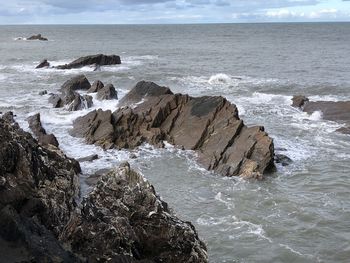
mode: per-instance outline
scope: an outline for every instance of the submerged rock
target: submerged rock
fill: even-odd
[[[96,154],[94,154],[81,158],[77,159],[77,161],[82,162],[91,162],[98,159],[100,157]]]
[[[43,38],[41,34],[36,34],[38,35],[33,35],[27,38],[27,40],[35,40],[48,41],[48,39],[44,37]]]
[[[292,162],[293,164],[292,158],[291,160],[288,156],[281,154],[275,154],[274,161],[275,159],[275,163],[278,163],[282,165],[283,166],[287,166],[291,164]]]
[[[61,69],[67,69],[80,68],[85,66],[94,65],[96,68],[97,66],[110,65],[121,64],[121,60],[119,56],[115,55],[110,55],[96,54],[98,55],[93,55],[81,57],[68,64],[62,65],[60,65],[54,68]]]
[[[303,111],[309,114],[313,114],[311,113],[318,111],[322,112],[322,119],[328,120],[335,121],[345,125],[346,126],[336,130],[343,133],[350,134],[350,101],[310,101],[306,98],[302,108]]]
[[[121,254],[138,260],[148,260],[148,262],[207,262],[206,246],[199,240],[197,232],[191,223],[182,221],[175,217],[169,209],[167,204],[157,196],[152,185],[141,175],[131,170],[129,164],[125,163],[118,168],[101,177],[93,191],[83,200],[81,213],[72,218],[61,235],[61,239],[69,241],[73,252],[88,258],[89,262],[106,261],[117,262]],[[98,250],[95,248],[104,248]]]
[[[238,116],[238,108],[222,97],[192,97],[180,94],[173,94],[168,88],[159,86],[151,82],[139,82],[122,100],[120,105],[125,106],[114,112],[101,110],[93,111],[86,115],[75,120],[71,134],[78,137],[84,137],[88,143],[99,145],[105,148],[134,148],[144,143],[148,143],[162,147],[164,140],[188,150],[195,150],[198,154],[198,161],[209,170],[214,170],[226,176],[239,176],[259,178],[273,167],[274,150],[273,141],[267,134],[262,126],[249,127],[245,126]],[[135,104],[134,108],[126,106]]]
[[[47,67],[51,66],[50,65],[50,64],[47,59],[45,59],[41,61],[37,67],[36,65],[36,69]]]
[[[45,129],[43,127],[40,118],[40,113],[38,113],[28,118],[29,127],[32,131],[35,136],[37,137],[39,144],[43,145],[47,145],[50,144],[57,147],[59,146],[59,144],[56,137],[52,134],[47,134]]]

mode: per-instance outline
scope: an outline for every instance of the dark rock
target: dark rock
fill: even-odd
[[[36,69],[47,67],[51,66],[50,65],[50,63],[46,60],[48,59],[45,59],[41,61],[37,67],[36,65]]]
[[[78,118],[74,123],[71,135],[79,137],[84,137],[88,143],[99,145],[105,148],[127,148],[132,149],[144,143],[149,143],[163,148],[163,140],[189,150],[195,150],[198,154],[200,163],[204,165],[208,170],[214,170],[226,176],[239,176],[261,178],[263,174],[273,168],[274,148],[272,139],[268,136],[263,127],[246,127],[239,118],[236,106],[230,103],[224,97],[192,97],[180,94],[174,94],[167,88],[159,86],[153,83],[140,82],[122,100],[121,105],[137,103],[136,108],[125,107],[113,112],[100,110],[91,112],[85,116]]]
[[[292,106],[295,107],[300,108],[304,106],[306,102],[310,101],[309,100],[308,98],[302,95],[297,95],[292,98]]]
[[[136,159],[137,157],[138,156],[134,153],[131,153],[129,156],[130,159]]]
[[[99,80],[95,80],[97,81],[94,81],[92,85],[91,84],[91,88],[86,92],[89,93],[93,93],[97,92],[103,88],[104,86],[103,82]]]
[[[45,129],[43,127],[40,118],[40,114],[38,113],[28,118],[29,127],[32,131],[35,136],[37,137],[39,144],[43,145],[47,145],[50,144],[57,147],[59,146],[59,144],[56,137],[52,134],[47,134]]]
[[[85,180],[86,184],[90,186],[95,186],[102,176],[110,172],[112,170],[110,169],[101,169],[97,171],[93,174],[88,176]]]
[[[15,114],[14,116],[13,112],[9,111],[9,112],[4,113],[2,117],[3,119],[10,123],[15,123],[15,118],[14,120]]]
[[[336,130],[338,132],[345,134],[350,134],[350,125],[347,127],[342,127]]]
[[[58,67],[55,68],[60,69],[66,69],[79,68],[90,65],[101,66],[106,65],[110,65],[121,64],[121,61],[119,56],[113,55],[107,55],[99,54],[97,55],[93,55],[82,57],[68,64],[56,66]]]
[[[89,90],[91,87],[91,85],[85,75],[81,74],[82,75],[78,75],[68,80],[62,85],[60,90],[63,91],[68,90],[72,91],[81,90]]]
[[[97,99],[100,100],[107,100],[118,99],[118,95],[117,92],[112,84],[107,84],[107,85],[102,88],[103,89],[98,90],[97,95]]]
[[[91,162],[99,158],[100,157],[96,154],[95,154],[81,158],[77,159],[77,161],[82,162]]]
[[[168,205],[157,196],[152,185],[141,175],[131,170],[129,164],[125,163],[118,168],[101,177],[94,190],[83,200],[81,213],[72,218],[61,235],[61,240],[69,242],[74,253],[88,257],[93,262],[98,259],[103,262],[121,255],[130,256],[137,260],[147,260],[151,262],[208,262],[205,244],[199,240],[197,232],[191,223],[180,220],[168,209]]]
[[[47,90],[42,90],[44,91],[40,91],[38,94],[42,96],[47,94],[48,93]]]
[[[34,35],[29,37],[29,38],[26,39],[29,40],[35,40],[48,41],[48,39],[44,37],[43,38],[41,34],[37,34],[39,35]]]
[[[282,166],[286,166],[290,165],[293,161],[288,156],[281,154],[275,154],[274,161],[275,159],[275,163],[278,163],[282,165]]]

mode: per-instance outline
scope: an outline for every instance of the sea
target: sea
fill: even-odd
[[[100,158],[93,162],[81,163],[83,172],[81,176],[82,198],[92,189],[84,182],[88,175],[100,169],[113,167],[124,161],[128,162],[154,185],[157,192],[179,218],[192,222],[198,231],[200,238],[207,244],[210,262],[350,262],[350,136],[335,132],[342,124],[322,119],[322,112],[316,112],[310,115],[290,106],[291,98],[297,94],[307,95],[311,100],[341,101],[350,99],[350,23],[273,23],[267,24],[140,25],[36,25],[0,26],[0,112],[13,111],[23,129],[28,130],[27,117],[39,112],[45,129],[57,136],[61,149],[70,157],[78,158],[97,153]],[[46,90],[50,93],[57,93],[61,85],[70,78],[81,73],[85,74],[91,83],[95,80],[114,84],[121,99],[138,81],[145,80],[169,87],[174,93],[184,93],[194,96],[224,96],[238,107],[240,116],[248,126],[262,125],[274,141],[276,153],[287,155],[294,161],[288,166],[277,165],[276,171],[260,181],[224,177],[207,171],[196,162],[196,152],[183,151],[167,144],[163,150],[146,144],[134,150],[103,150],[96,146],[85,144],[83,139],[71,137],[69,133],[74,119],[98,108],[114,110],[118,108],[118,101],[95,101],[92,109],[70,112],[63,108],[55,110],[48,102],[49,95],[39,95],[40,91]],[[122,65],[102,66],[99,72],[92,67],[68,70],[59,70],[50,68],[34,69],[44,57],[54,65],[67,63],[79,57],[99,53],[121,55]],[[40,33],[50,41],[26,41],[27,37]]]

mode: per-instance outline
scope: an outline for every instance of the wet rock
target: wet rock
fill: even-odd
[[[91,162],[98,159],[100,157],[96,154],[95,154],[81,158],[77,159],[77,161],[82,162]]]
[[[47,145],[50,144],[57,147],[59,146],[59,144],[56,137],[52,134],[47,134],[45,129],[43,127],[40,118],[40,114],[38,113],[28,118],[29,127],[38,140],[39,144],[43,145]]]
[[[288,156],[281,154],[275,154],[274,161],[275,159],[275,163],[278,163],[282,165],[282,166],[286,166],[290,165],[293,161]]]
[[[36,34],[38,35],[33,35],[27,38],[27,40],[35,40],[48,41],[48,39],[44,37],[40,34]]]
[[[112,84],[107,84],[107,85],[100,89],[97,93],[97,99],[100,100],[107,100],[118,99],[118,95],[117,92]]]
[[[138,156],[134,153],[131,153],[129,156],[130,159],[136,159],[137,157]]]
[[[68,90],[72,91],[81,90],[89,90],[91,87],[91,85],[85,75],[82,74],[80,75],[75,76],[68,80],[62,85],[60,90],[63,91]]]
[[[47,67],[51,66],[50,65],[50,63],[46,60],[48,59],[46,59],[42,60],[39,64],[39,65],[36,66],[36,69]]]
[[[4,113],[2,117],[3,119],[10,123],[15,123],[15,118],[14,120],[15,114],[14,116],[13,112],[9,111],[9,112]]]
[[[292,98],[292,106],[295,107],[299,108],[303,107],[305,103],[309,101],[310,100],[306,97],[302,95],[297,95]]]
[[[99,260],[104,263],[107,259],[116,260],[125,255],[137,260],[147,260],[151,262],[208,262],[206,246],[201,242],[195,229],[191,223],[179,220],[169,209],[167,204],[158,197],[152,185],[141,175],[130,169],[129,163],[125,163],[119,167],[102,176],[93,191],[83,200],[81,213],[72,217],[61,236],[61,240],[69,242],[74,253],[83,255],[93,262]]]
[[[180,94],[173,94],[168,88],[159,86],[151,82],[140,82],[122,99],[120,106],[128,105],[137,103],[134,108],[124,107],[113,112],[100,110],[91,112],[85,116],[78,118],[74,123],[71,135],[79,137],[84,137],[88,143],[99,145],[105,148],[127,148],[132,149],[144,143],[149,143],[162,148],[164,139],[172,144],[188,150],[195,150],[198,154],[198,161],[209,170],[214,170],[226,176],[240,176],[261,178],[263,174],[273,168],[274,148],[273,141],[267,134],[262,126],[248,127],[239,119],[237,108],[223,97],[192,97]]]
[[[47,90],[42,90],[44,91],[40,91],[38,94],[42,96],[48,94]]]
[[[115,55],[110,55],[96,54],[98,55],[93,55],[82,57],[68,64],[56,66],[58,67],[55,68],[60,69],[67,69],[80,68],[86,66],[93,65],[97,66],[110,65],[121,64],[121,61],[119,56]]]
[[[102,89],[104,86],[103,82],[99,80],[95,80],[97,81],[94,81],[92,85],[91,84],[91,88],[86,92],[89,93],[95,93]]]

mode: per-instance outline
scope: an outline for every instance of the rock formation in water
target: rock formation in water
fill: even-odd
[[[118,99],[118,95],[117,92],[112,84],[107,84],[107,85],[97,91],[97,96],[95,97],[99,100],[107,100]]]
[[[273,141],[267,134],[262,126],[248,127],[239,119],[237,108],[223,97],[192,97],[180,94],[173,94],[169,88],[159,86],[151,82],[141,81],[120,101],[120,108],[114,112],[98,110],[93,111],[86,115],[75,120],[71,135],[79,137],[84,137],[88,143],[99,145],[105,148],[134,148],[146,142],[161,147],[164,140],[188,150],[193,150],[197,152],[199,161],[207,170],[214,170],[226,176],[238,176],[259,178],[273,167],[274,151]]]
[[[115,55],[108,55],[99,54],[95,55],[92,55],[81,57],[75,60],[68,64],[56,66],[55,68],[60,69],[67,69],[80,68],[86,66],[93,65],[96,67],[106,65],[112,65],[121,64],[121,60],[119,56]]]
[[[94,81],[92,85],[91,84],[91,88],[86,92],[89,93],[95,93],[102,89],[104,86],[103,82],[99,80],[95,80],[97,81]]]
[[[149,262],[207,262],[206,246],[199,240],[197,233],[191,223],[182,221],[175,217],[166,204],[157,196],[153,187],[139,174],[135,172],[126,164],[109,172],[98,181],[94,190],[84,200],[80,209],[75,202],[79,192],[78,174],[81,169],[78,162],[67,157],[57,147],[42,146],[28,133],[23,131],[13,119],[13,115],[9,113],[0,118],[0,244],[1,260],[5,262]]]
[[[335,121],[345,125],[343,128],[338,129],[338,131],[346,134],[350,134],[350,101],[309,101],[309,99],[303,96],[293,96],[293,106],[301,108],[304,112],[311,114],[314,112],[318,111],[322,112],[323,119],[328,120]],[[303,97],[305,101],[301,104],[294,105],[294,100],[298,97]]]
[[[48,39],[44,37],[43,38],[41,34],[36,34],[38,35],[34,35],[27,38],[27,40],[35,40],[48,41]]]
[[[91,85],[90,83],[84,75],[78,75],[67,81],[63,84],[60,90],[62,94],[54,94],[49,98],[49,102],[52,103],[54,108],[60,108],[66,106],[69,111],[75,111],[87,108],[90,108],[93,104],[92,96],[86,95],[81,96],[76,90],[86,90],[90,89]]]
[[[36,66],[36,69],[47,67],[51,66],[50,65],[50,64],[47,59],[42,60],[39,64],[39,65]]]
[[[45,129],[43,127],[40,118],[40,113],[38,113],[28,118],[29,127],[32,131],[34,135],[35,135],[40,145],[46,145],[50,144],[57,147],[59,146],[59,144],[55,135],[51,134],[47,134]]]

